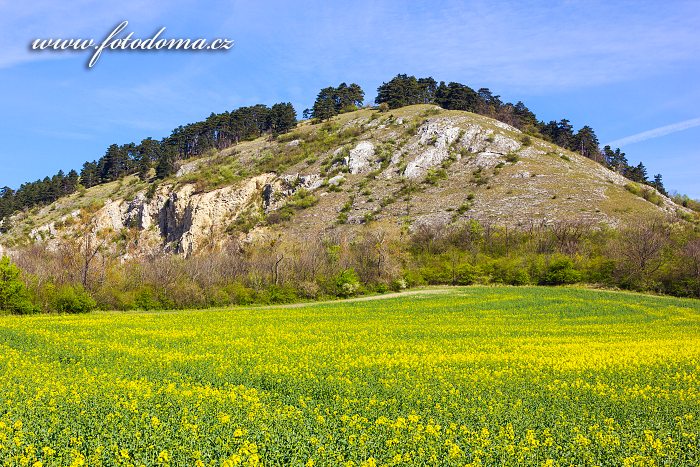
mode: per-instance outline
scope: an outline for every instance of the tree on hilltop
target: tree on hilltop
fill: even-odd
[[[364,99],[364,92],[359,85],[353,83],[349,85],[342,83],[337,87],[328,87],[321,89],[317,97],[311,110],[311,116],[320,120],[326,120],[334,116],[344,112],[355,110],[361,106]]]

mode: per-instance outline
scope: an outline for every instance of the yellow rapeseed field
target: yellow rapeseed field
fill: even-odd
[[[460,465],[574,465],[671,466],[700,464],[700,301],[564,288],[472,288],[455,289],[448,293],[287,308],[246,308],[227,310],[150,313],[106,313],[78,316],[0,317],[0,460],[7,466],[218,466],[295,465],[301,466]]]

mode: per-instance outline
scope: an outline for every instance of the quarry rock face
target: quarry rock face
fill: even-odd
[[[122,200],[110,201],[93,215],[94,231],[118,231],[128,227],[150,232],[160,237],[168,250],[188,255],[220,236],[224,229],[248,203],[261,203],[263,187],[273,180],[274,175],[266,174],[250,179],[237,186],[230,186],[203,193],[196,193],[194,185],[190,184],[175,188],[164,186],[160,188],[152,199],[147,200],[144,193],[140,193],[132,200],[128,202]]]

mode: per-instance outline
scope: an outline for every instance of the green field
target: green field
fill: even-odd
[[[505,288],[469,287],[376,300],[329,303],[292,307],[149,313],[105,313],[77,316],[0,317],[0,457],[6,465],[180,465],[184,466],[283,465],[698,465],[700,461],[700,301],[568,288]]]

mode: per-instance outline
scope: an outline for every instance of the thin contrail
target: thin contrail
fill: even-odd
[[[612,147],[621,147],[625,145],[663,136],[673,133],[700,126],[700,117],[699,117],[660,127],[621,138],[607,143]]]

